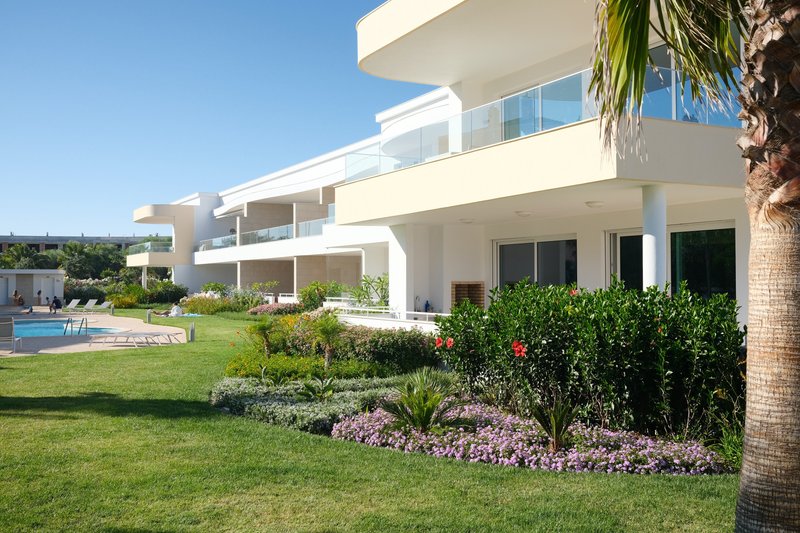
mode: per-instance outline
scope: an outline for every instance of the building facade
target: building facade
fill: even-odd
[[[280,280],[280,292],[294,292],[316,278],[353,283],[362,274],[390,273],[390,305],[399,315],[429,307],[446,312],[463,297],[486,306],[491,289],[529,278],[541,284],[572,283],[591,289],[608,286],[615,275],[633,287],[677,285],[683,281],[702,294],[728,293],[742,303],[741,317],[746,317],[749,228],[743,201],[744,173],[735,143],[740,125],[735,117],[683,96],[679,72],[654,34],[650,53],[658,68],[648,75],[642,125],[644,143],[603,149],[593,99],[587,95],[593,35],[593,3],[576,1],[565,3],[513,0],[499,3],[488,0],[389,0],[357,22],[358,59],[361,70],[383,78],[436,85],[441,88],[375,115],[381,133],[359,143],[220,193],[193,195],[169,205],[144,206],[133,214],[136,221],[173,224],[173,250],[128,256],[130,266],[175,266],[175,280],[195,288],[206,280],[242,284],[271,279]]]
[[[16,235],[13,233],[7,236],[0,236],[0,252],[4,252],[14,245],[21,244],[25,245],[37,252],[42,252],[53,249],[62,249],[67,242],[78,242],[84,244],[109,244],[121,249],[125,249],[142,241],[144,237],[128,236],[87,236],[83,235],[77,236],[50,236],[49,234],[36,236]]]

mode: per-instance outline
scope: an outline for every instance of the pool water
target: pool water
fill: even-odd
[[[25,338],[28,337],[39,337],[64,336],[64,330],[67,320],[15,320],[14,325],[14,332],[16,336]],[[88,330],[84,327],[81,331],[81,335],[90,334],[113,333],[120,331],[118,328],[111,328],[89,327]],[[79,323],[75,323],[73,327],[67,329],[66,336],[72,335],[71,330],[77,335]]]

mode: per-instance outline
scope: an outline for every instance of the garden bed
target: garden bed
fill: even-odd
[[[424,433],[411,429],[396,430],[391,428],[392,418],[381,409],[345,418],[333,426],[332,438],[354,441],[374,446],[469,461],[553,471],[685,475],[717,474],[731,471],[718,455],[695,441],[676,442],[644,436],[632,432],[604,430],[576,424],[572,426],[573,442],[568,448],[555,452],[548,451],[548,438],[535,421],[505,414],[497,409],[478,404],[471,404],[461,409],[460,416],[475,420],[475,429],[460,428],[446,429]]]

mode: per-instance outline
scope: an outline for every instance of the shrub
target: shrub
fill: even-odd
[[[106,293],[104,289],[101,285],[89,285],[74,283],[68,284],[65,283],[64,296],[65,301],[68,302],[74,299],[79,299],[84,303],[90,299],[96,299],[100,303],[104,302],[106,297]]]
[[[494,292],[488,312],[465,302],[455,308],[450,316],[439,318],[440,335],[454,339],[451,347],[438,349],[448,364],[461,373],[470,392],[495,399],[502,405],[525,413],[540,400],[558,395],[580,408],[581,417],[608,427],[632,429],[649,433],[698,434],[719,432],[716,421],[729,408],[715,398],[715,390],[730,398],[741,398],[744,388],[738,357],[744,333],[738,327],[735,302],[720,294],[705,301],[682,286],[673,297],[654,288],[642,292],[625,290],[619,281],[607,289],[580,291],[564,286],[541,287],[523,282]]]
[[[363,275],[359,285],[351,289],[351,296],[358,306],[387,306],[389,299],[389,283],[388,274],[384,273],[382,275],[373,277],[368,275]]]
[[[275,354],[267,359],[263,364],[263,371],[259,369],[258,375],[268,378],[276,382],[281,382],[289,380],[303,380],[324,375],[324,364],[322,359],[317,357],[295,356],[289,356],[281,354]]]
[[[134,295],[120,294],[108,294],[106,299],[110,300],[115,308],[123,309],[127,309],[134,308],[138,305],[138,300]]]
[[[125,285],[123,289],[123,294],[136,299],[137,303],[147,303],[147,291],[141,285],[133,283]]]
[[[245,350],[235,356],[227,364],[224,372],[225,376],[232,377],[260,377],[262,367],[267,363],[267,357],[263,352],[259,352],[252,350]]]
[[[177,302],[188,295],[188,288],[182,285],[177,285],[168,279],[163,281],[160,281],[151,289],[147,291],[147,299],[149,303],[172,303]]]
[[[560,398],[556,397],[552,405],[548,406],[541,404],[535,405],[531,412],[533,416],[547,435],[550,443],[549,450],[552,452],[556,452],[564,447],[569,438],[569,428],[578,413],[578,406],[572,407],[565,401]]]
[[[264,314],[269,315],[275,315],[296,314],[301,312],[303,308],[301,304],[289,303],[274,303],[270,304],[263,304],[249,309],[246,313],[253,315],[260,315]]]
[[[303,308],[307,311],[311,311],[322,306],[326,296],[340,296],[342,292],[348,290],[348,287],[336,281],[328,281],[326,282],[314,281],[299,291],[298,299]]]
[[[422,367],[429,366],[434,367],[439,364],[440,360],[435,351],[432,335],[413,329],[409,330],[397,329],[373,329],[362,327],[349,328],[340,343],[340,349],[343,357],[352,357],[381,364],[391,369],[397,373],[406,373]],[[350,353],[344,346],[349,342]]]
[[[254,379],[240,379],[226,378],[213,387],[211,394],[211,405],[228,409],[233,413],[242,415],[269,423],[319,434],[329,434],[334,424],[346,416],[351,416],[362,412],[366,409],[374,409],[392,390],[388,388],[398,382],[392,379],[352,380],[335,380],[329,383],[328,389],[332,391],[325,402],[307,401],[300,393],[305,387],[301,381],[281,386],[266,386]]]
[[[300,303],[304,309],[309,311],[321,307],[328,292],[328,284],[321,282],[315,281],[300,290],[298,297]]]
[[[399,397],[382,402],[381,408],[393,418],[392,428],[399,428],[410,427],[424,433],[435,427],[442,428],[466,424],[464,420],[454,415],[455,410],[464,404],[455,397],[455,389],[449,380],[440,378],[438,374],[427,367],[418,370],[409,376],[405,383],[396,389]]]
[[[328,375],[340,379],[351,379],[363,377],[369,378],[378,377],[385,377],[393,374],[389,369],[377,363],[364,361],[353,359],[344,359],[342,360],[336,360],[328,371]]]
[[[231,299],[226,297],[218,298],[201,295],[196,295],[186,299],[183,303],[184,310],[190,313],[195,313],[205,315],[210,315],[222,312],[235,312],[239,310]]]
[[[300,391],[299,395],[304,398],[310,401],[327,401],[334,393],[332,382],[334,382],[332,378],[314,378],[303,383],[303,390]]]
[[[224,283],[218,282],[209,282],[201,285],[201,291],[205,293],[213,292],[221,296],[226,293],[227,287]]]

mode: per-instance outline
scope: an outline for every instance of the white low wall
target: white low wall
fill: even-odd
[[[373,328],[388,329],[404,329],[406,330],[417,329],[424,332],[437,333],[439,328],[435,322],[420,320],[403,320],[392,318],[388,316],[362,315],[339,315],[340,322],[351,325],[359,325]]]

